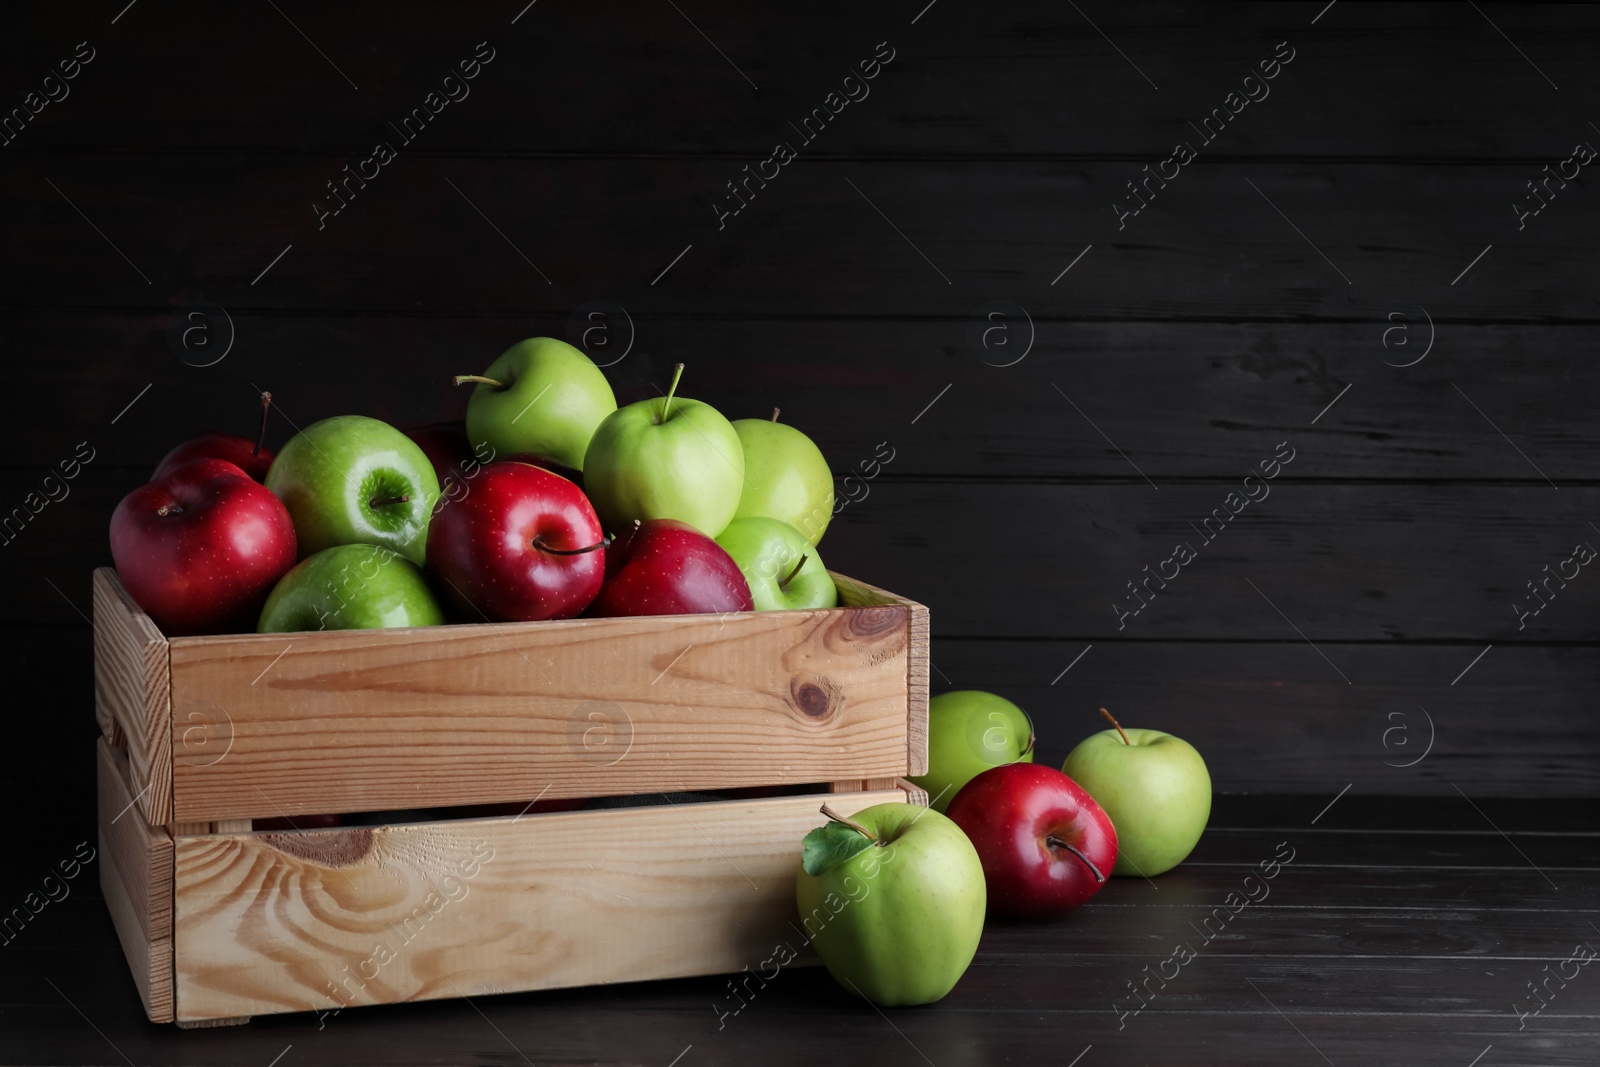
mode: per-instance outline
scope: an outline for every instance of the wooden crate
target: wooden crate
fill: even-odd
[[[835,574],[844,607],[827,610],[167,639],[132,602],[110,569],[100,569],[94,591],[102,887],[151,1020],[196,1024],[270,1013],[734,971],[766,961],[780,942],[799,948],[792,882],[801,836],[820,822],[818,794],[485,818],[397,816],[378,825],[277,832],[251,830],[259,818],[821,783],[845,814],[885,800],[927,800],[901,777],[926,771],[928,620],[925,607]]]

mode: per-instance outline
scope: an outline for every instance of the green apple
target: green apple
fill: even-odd
[[[1207,825],[1213,792],[1206,765],[1198,752],[1185,741],[1157,730],[1122,728],[1112,719],[1115,728],[1087,737],[1070,752],[1062,769],[1097,801],[1110,818],[1117,833],[1119,852],[1113,874],[1155,876],[1176,866],[1190,854]]]
[[[674,396],[684,365],[677,363],[671,387],[666,395],[633,403],[610,414],[596,428],[583,461],[585,489],[609,534],[618,534],[636,521],[666,518],[685,522],[714,539],[734,516],[743,486],[744,459],[739,437],[728,420],[708,404]]]
[[[987,900],[984,870],[973,844],[956,824],[937,811],[906,803],[883,803],[866,808],[847,819],[822,806],[830,822],[806,835],[795,894],[803,927],[831,975],[844,987],[883,1007],[935,1003],[952,989],[972,960],[981,936]]]
[[[325,549],[298,563],[279,580],[266,600],[257,628],[260,633],[314,630],[356,629],[437,625],[444,621],[444,615],[419,568],[391,549],[376,545],[350,544]]]
[[[764,517],[734,518],[715,540],[739,566],[750,588],[755,611],[831,608],[837,606],[837,588],[813,545],[794,527],[777,519]]]
[[[601,371],[584,352],[556,338],[536,337],[519,342],[505,351],[480,375],[456,376],[455,383],[478,382],[468,402],[466,425],[470,443],[487,442],[495,455],[536,454],[582,471],[586,449],[598,424],[618,408],[612,389]]]
[[[421,448],[399,430],[379,420],[356,414],[323,419],[298,432],[280,451],[266,474],[265,485],[283,501],[292,518],[301,559],[335,545],[363,543],[390,547],[420,566],[424,561],[428,521],[440,491],[433,466]]]
[[[929,701],[928,748],[928,773],[909,779],[929,793],[931,805],[942,813],[963,785],[974,776],[993,767],[1018,762],[1033,762],[1034,734],[1027,714],[1011,701],[992,693],[970,689],[942,693]]]
[[[831,518],[834,504],[833,477],[825,458],[811,439],[794,427],[777,422],[777,410],[771,419],[740,419],[732,423],[743,447],[745,470],[743,490],[734,517],[739,518],[762,516],[780,520],[800,531],[811,546],[819,543]]]

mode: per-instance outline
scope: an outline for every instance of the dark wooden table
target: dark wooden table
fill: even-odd
[[[1004,1063],[1198,1065],[1386,1064],[1447,1067],[1592,1066],[1600,1049],[1600,965],[1574,962],[1600,947],[1600,838],[1594,802],[1392,797],[1219,796],[1211,827],[1191,861],[1157,880],[1116,879],[1084,908],[1057,923],[988,925],[977,958],[952,994],[936,1006],[880,1012],[842,991],[820,967],[783,971],[733,1016],[724,978],[694,979],[256,1019],[244,1028],[186,1031],[147,1023],[90,873],[0,951],[0,1063],[45,1065],[188,1064],[268,1065],[581,1064],[932,1064],[939,1067]],[[93,828],[83,822],[41,825],[35,841],[74,842]],[[8,868],[3,900],[19,899],[30,885]]]

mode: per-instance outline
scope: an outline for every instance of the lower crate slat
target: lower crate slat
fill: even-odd
[[[907,801],[907,792],[897,789],[289,833],[218,834],[175,837],[174,893],[177,1019],[193,1020],[730,972],[761,967],[782,943],[803,950],[795,916],[794,877],[802,837],[825,820],[818,810],[823,801],[846,815],[876,803]]]
[[[98,851],[100,886],[149,1018],[157,1023],[174,1021],[173,934],[173,841],[163,828],[148,826],[135,806],[136,793],[132,786],[128,755],[102,738],[98,741]]]

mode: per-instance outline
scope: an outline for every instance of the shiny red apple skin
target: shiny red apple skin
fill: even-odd
[[[256,482],[263,482],[274,458],[274,452],[263,447],[257,454],[255,440],[240,435],[218,431],[207,431],[181,442],[164,456],[152,475],[152,480],[163,477],[175,467],[191,460],[201,458],[217,458],[235,464]]]
[[[1016,918],[1047,918],[1077,908],[1098,892],[1112,872],[1118,853],[1117,835],[1109,817],[1094,799],[1071,778],[1049,766],[1031,763],[1015,763],[990,769],[973,777],[955,796],[945,814],[962,828],[977,850],[985,873],[990,913]],[[1075,847],[1083,858],[1051,841]]]
[[[582,472],[545,456],[531,453],[517,453],[505,458],[511,460],[533,464],[567,479],[582,488],[584,484]]]
[[[443,593],[462,610],[464,621],[534,621],[575,617],[593,601],[604,580],[606,548],[571,555],[548,552],[534,543],[537,537],[544,547],[558,552],[586,548],[603,542],[600,522],[587,498],[575,484],[539,467],[519,462],[494,462],[485,465],[471,480],[471,492],[436,512],[429,525],[426,549],[426,568],[440,579]]]
[[[297,544],[292,520],[282,501],[235,464],[216,458],[200,458],[175,466],[164,475],[133,490],[117,505],[110,523],[110,546],[118,574],[133,600],[169,635],[254,631],[261,607],[275,583],[295,564]]]
[[[715,613],[754,610],[749,586],[739,567],[722,547],[688,523],[669,519],[649,519],[630,528],[607,549],[607,580],[587,614],[597,617]]]

